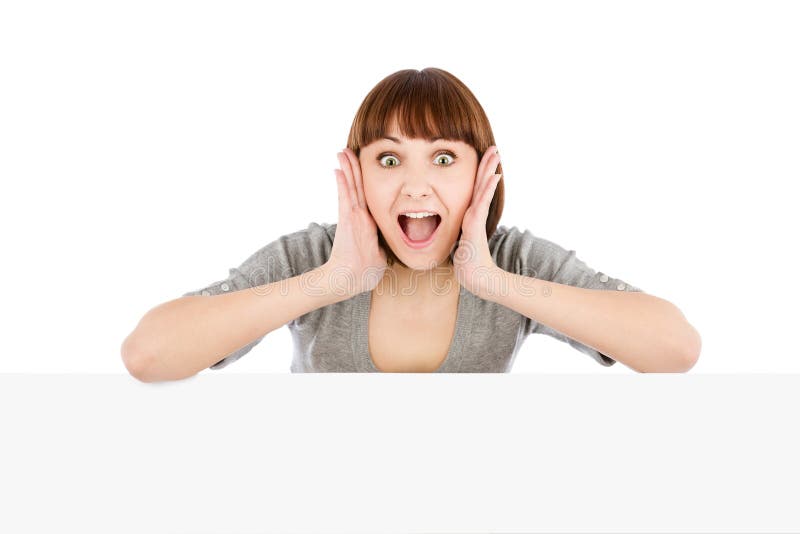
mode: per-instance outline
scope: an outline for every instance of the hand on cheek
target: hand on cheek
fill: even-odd
[[[461,239],[455,252],[453,261],[455,273],[461,285],[476,295],[480,296],[484,294],[488,287],[488,279],[497,268],[489,249],[486,231],[486,223],[490,206],[498,183],[503,174],[495,174],[500,158],[495,146],[491,146],[484,154],[478,167],[471,202],[463,217]]]
[[[337,155],[341,168],[333,170],[336,176],[339,208],[338,222],[330,256],[325,265],[325,270],[331,280],[336,279],[337,291],[341,285],[346,296],[351,296],[374,288],[381,279],[387,266],[385,253],[380,248],[377,235],[377,226],[367,206],[360,163],[354,152],[350,148],[346,148]]]

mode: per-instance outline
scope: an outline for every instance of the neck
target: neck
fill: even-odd
[[[382,280],[378,287],[387,295],[402,297],[435,297],[449,294],[459,286],[452,263],[448,261],[431,269],[423,270],[415,270],[396,263],[386,269]]]

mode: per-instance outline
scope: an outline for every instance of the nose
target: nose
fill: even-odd
[[[404,195],[412,199],[424,199],[430,196],[430,193],[411,193],[405,192]]]
[[[416,176],[411,176],[404,181],[401,191],[402,194],[411,198],[425,198],[431,195],[432,193],[431,187],[429,181],[421,175],[414,175]]]

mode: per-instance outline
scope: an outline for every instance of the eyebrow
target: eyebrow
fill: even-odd
[[[383,139],[391,140],[392,141],[398,144],[400,144],[400,140],[396,138],[391,136],[384,136]],[[435,137],[427,139],[431,143],[444,138],[440,136],[441,137]]]

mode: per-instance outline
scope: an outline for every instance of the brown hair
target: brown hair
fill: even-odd
[[[411,69],[400,70],[384,78],[366,96],[355,115],[348,138],[347,145],[358,156],[362,147],[389,134],[387,129],[395,120],[402,135],[411,138],[431,139],[440,136],[446,139],[463,141],[475,148],[479,164],[485,151],[495,143],[490,123],[481,105],[467,86],[449,72],[437,68],[429,67],[421,70]],[[504,177],[500,178],[490,205],[486,223],[487,240],[495,232],[503,210],[504,198]],[[393,252],[378,229],[379,244],[386,254],[389,266],[396,262],[404,265]],[[450,254],[451,259],[461,237],[460,232]],[[497,173],[502,173],[502,166],[498,165]]]

